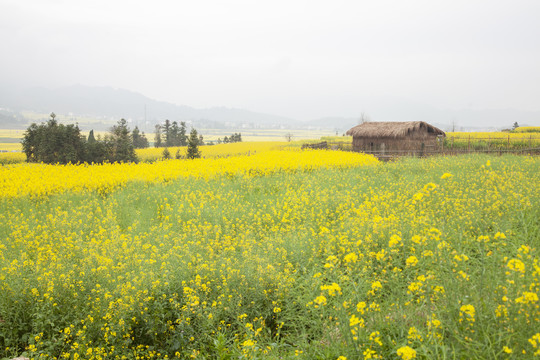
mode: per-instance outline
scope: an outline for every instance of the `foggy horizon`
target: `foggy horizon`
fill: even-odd
[[[539,111],[540,79],[540,21],[540,1],[492,1],[437,3],[425,0],[407,2],[303,1],[290,2],[208,1],[186,4],[167,1],[147,2],[63,1],[7,1],[0,4],[0,42],[5,50],[0,62],[2,82],[11,86],[55,88],[79,84],[88,86],[126,89],[159,101],[199,108],[222,107],[243,109],[301,120],[308,120],[330,116],[353,117],[385,107],[400,109],[418,105],[442,110],[483,109],[514,109],[524,111]]]

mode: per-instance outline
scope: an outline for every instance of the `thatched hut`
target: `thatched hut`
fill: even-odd
[[[411,122],[366,122],[356,126],[347,131],[346,135],[353,136],[353,150],[362,152],[375,153],[383,155],[388,154],[400,154],[421,155],[435,151],[440,147],[440,138],[446,136],[443,131],[427,123],[420,121],[413,121]]]

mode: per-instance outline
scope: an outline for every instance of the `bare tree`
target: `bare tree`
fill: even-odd
[[[369,116],[364,112],[362,112],[359,119],[359,124],[364,124],[362,123],[370,122],[371,120]]]
[[[284,136],[287,142],[291,142],[294,136],[293,135],[291,132],[289,132],[284,135]]]

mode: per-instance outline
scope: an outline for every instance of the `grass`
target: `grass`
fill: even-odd
[[[443,158],[412,159],[366,167],[315,169],[248,176],[219,176],[207,179],[183,178],[161,182],[131,182],[105,194],[96,191],[66,192],[39,198],[22,197],[0,198],[0,355],[9,358],[24,354],[30,357],[105,358],[293,359],[424,358],[522,359],[540,354],[539,265],[540,214],[539,159],[525,156],[464,156]]]

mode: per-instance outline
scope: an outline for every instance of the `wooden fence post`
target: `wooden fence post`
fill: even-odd
[[[468,141],[468,152],[470,152],[470,136],[469,134]]]

